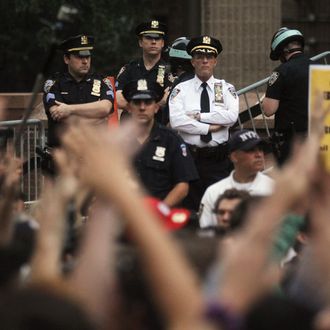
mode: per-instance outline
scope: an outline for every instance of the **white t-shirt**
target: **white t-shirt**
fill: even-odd
[[[265,196],[269,195],[273,192],[274,184],[274,180],[268,176],[260,172],[258,172],[255,178],[252,182],[246,183],[240,183],[235,181],[233,177],[234,170],[227,178],[223,179],[208,187],[203,196],[201,202],[201,212],[199,222],[201,228],[211,226],[215,226],[217,223],[216,216],[212,212],[215,203],[218,197],[223,194],[225,190],[234,188],[240,190],[244,190],[248,191],[250,195],[259,196]]]

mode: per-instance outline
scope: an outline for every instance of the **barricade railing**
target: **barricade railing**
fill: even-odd
[[[269,124],[273,122],[265,116],[262,106],[262,102],[267,85],[270,76],[259,81],[237,91],[237,93],[240,99],[240,103],[244,105],[240,107],[242,108],[237,122],[234,126],[235,127],[239,126],[241,129],[244,128],[244,124],[249,126],[249,128],[255,131],[258,129],[264,130],[266,135],[270,138],[272,126],[271,128]],[[330,58],[330,51],[326,51],[310,58],[315,62],[323,61],[323,64],[328,64],[327,58]]]
[[[45,130],[43,122],[37,119],[28,120],[23,133],[20,139],[16,141],[17,132],[22,122],[21,120],[5,121],[0,122],[0,127],[9,128],[13,134],[15,145],[15,152],[17,157],[21,158],[23,162],[22,165],[21,190],[26,195],[26,201],[32,201],[38,199],[39,195],[40,195],[43,182],[40,166],[40,161],[36,154],[36,147],[43,148],[45,145]]]

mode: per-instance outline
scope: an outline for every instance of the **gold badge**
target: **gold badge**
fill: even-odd
[[[142,79],[138,80],[137,90],[139,91],[143,91],[148,90],[147,81],[145,79]]]
[[[165,66],[163,65],[159,65],[158,67],[157,80],[156,80],[158,84],[160,84],[163,88],[164,86],[165,70]]]
[[[151,28],[159,28],[159,22],[155,20],[153,21],[151,21]]]
[[[88,40],[87,36],[81,36],[81,45],[87,45],[88,44]]]
[[[211,38],[208,36],[204,36],[203,39],[203,44],[211,44]]]
[[[152,157],[154,161],[155,160],[163,162],[165,161],[165,157],[166,149],[165,147],[157,146],[155,152],[154,156]]]
[[[214,83],[214,91],[215,99],[215,103],[224,103],[223,93],[223,89],[221,81],[220,83]]]
[[[99,80],[94,79],[93,81],[93,85],[91,95],[98,96],[98,97],[100,96],[101,86],[101,81]]]

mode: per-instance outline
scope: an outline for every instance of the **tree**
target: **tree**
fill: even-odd
[[[1,24],[0,39],[2,50],[0,57],[0,92],[23,92],[31,90],[35,76],[40,70],[48,51],[54,35],[50,26],[56,22],[57,12],[63,1],[59,0],[46,1],[40,0],[2,0],[0,4],[0,20]],[[70,0],[65,3],[74,6],[80,11],[73,23],[65,27],[58,35],[58,39],[63,40],[69,36],[82,33],[94,35],[96,44],[93,59],[93,66],[100,72],[106,75],[115,75],[121,66],[134,56],[138,50],[134,29],[138,23],[150,17],[151,0],[139,0],[135,1],[123,0],[92,0],[88,1],[78,0]],[[50,71],[52,72],[60,70],[62,66],[62,56],[58,53]]]

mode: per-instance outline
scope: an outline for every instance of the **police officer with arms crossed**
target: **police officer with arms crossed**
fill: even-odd
[[[139,45],[142,50],[142,57],[138,59],[134,60],[122,67],[117,76],[116,91],[116,99],[118,104],[118,108],[125,110],[127,110],[127,102],[122,94],[123,87],[130,81],[141,79],[147,79],[156,82],[166,89],[164,96],[160,102],[160,106],[164,106],[168,95],[168,88],[171,84],[168,78],[168,74],[166,71],[166,63],[161,57],[167,31],[166,25],[156,20],[151,20],[153,21],[144,22],[138,25],[135,31],[139,41]],[[123,111],[123,116],[127,117],[127,112]],[[158,116],[160,122],[161,117],[161,113]]]
[[[179,132],[183,139],[188,144],[194,158],[200,178],[197,182],[191,183],[190,192],[185,204],[187,208],[197,210],[202,196],[207,187],[225,177],[230,173],[230,162],[227,156],[227,143],[229,135],[229,129],[237,120],[239,110],[238,99],[234,86],[221,79],[216,79],[213,75],[217,62],[217,57],[223,49],[220,41],[209,36],[202,36],[191,39],[187,46],[187,51],[192,57],[191,62],[195,71],[194,78],[178,84],[173,90],[170,95],[169,103],[171,127]]]
[[[271,75],[269,80],[265,98],[262,104],[266,116],[271,116],[275,113],[275,122],[273,140],[275,155],[279,164],[283,164],[290,154],[291,144],[295,135],[306,135],[308,126],[308,88],[310,59],[303,53],[304,45],[304,38],[300,31],[283,27],[276,32],[272,38],[271,45],[270,59],[274,61],[279,60],[283,63],[277,67]]]
[[[187,194],[189,189],[189,182],[198,178],[198,175],[192,158],[184,142],[176,133],[169,129],[160,125],[155,121],[154,117],[159,109],[159,102],[163,96],[164,92],[162,87],[158,83],[145,79],[142,79],[126,84],[123,90],[123,95],[128,103],[128,108],[133,120],[137,122],[140,129],[137,139],[137,143],[141,145],[141,149],[134,159],[134,166],[141,181],[147,190],[151,195],[160,199],[166,204],[171,207],[180,203]]]
[[[110,82],[106,79],[102,80],[99,75],[90,73],[91,61],[91,52],[93,48],[94,37],[85,35],[80,35],[67,39],[59,46],[64,52],[64,62],[67,66],[67,72],[61,74],[53,80],[47,80],[44,86],[44,105],[48,120],[48,145],[51,147],[58,147],[60,143],[58,135],[59,129],[63,129],[70,118],[77,117],[88,121],[92,124],[98,125],[107,123],[107,118],[113,107],[113,101],[114,93]]]

